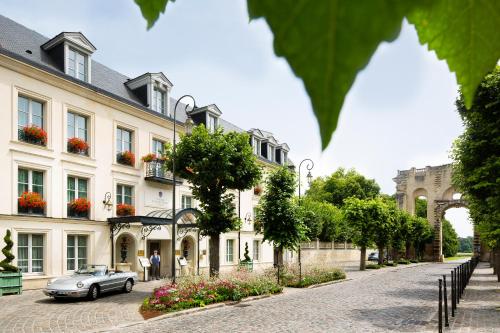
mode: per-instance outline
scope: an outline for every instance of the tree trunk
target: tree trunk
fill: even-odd
[[[410,253],[411,245],[408,241],[407,243],[406,241],[405,254],[406,259],[410,259]]]
[[[491,264],[493,268],[493,274],[496,274],[497,272],[496,256],[496,252],[494,248],[493,250],[492,248],[490,256]]]
[[[393,262],[398,262],[399,260],[400,254],[400,250],[396,248],[394,249],[393,250]]]
[[[495,262],[497,278],[497,282],[500,282],[500,248],[497,248],[495,251]]]
[[[275,267],[279,266],[282,267],[283,265],[283,247],[281,246],[279,247],[274,247],[274,265]]]
[[[220,257],[219,253],[220,249],[220,235],[218,234],[216,235],[211,235],[209,239],[209,263],[210,277],[214,277],[218,276],[219,272],[220,264]]]
[[[384,256],[384,247],[382,246],[378,246],[378,264],[381,265],[383,264]]]
[[[366,247],[364,246],[361,247],[360,262],[360,270],[363,271],[365,270],[366,266]]]

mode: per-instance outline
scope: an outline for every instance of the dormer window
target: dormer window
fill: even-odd
[[[208,120],[208,129],[210,133],[214,133],[217,127],[217,118],[215,116],[211,115],[209,115]]]
[[[82,80],[87,82],[87,74],[88,72],[86,55],[72,48],[68,48],[67,67],[67,74],[78,79]]]
[[[164,114],[166,113],[166,103],[165,92],[159,88],[158,87],[154,87],[153,91],[152,102],[152,109],[157,112]]]
[[[79,80],[91,83],[91,55],[96,49],[88,39],[81,32],[64,32],[59,34],[41,46],[43,50],[47,52],[57,66],[68,75]]]

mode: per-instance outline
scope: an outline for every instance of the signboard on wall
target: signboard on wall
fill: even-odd
[[[137,256],[140,257],[144,257],[144,250],[138,250],[137,252]]]

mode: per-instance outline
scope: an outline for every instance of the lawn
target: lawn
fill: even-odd
[[[472,253],[457,253],[457,255],[452,257],[447,257],[443,260],[448,261],[452,261],[464,259],[470,259],[472,257]]]

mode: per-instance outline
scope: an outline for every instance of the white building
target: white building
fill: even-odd
[[[138,258],[150,256],[153,250],[158,249],[162,257],[161,275],[169,277],[172,239],[170,225],[152,229],[139,223],[112,225],[108,219],[116,217],[118,203],[134,206],[134,216],[153,217],[152,212],[164,212],[172,207],[172,178],[153,162],[141,162],[141,156],[160,152],[164,143],[173,139],[173,124],[172,111],[176,100],[170,96],[173,85],[163,73],[147,73],[131,79],[93,60],[92,55],[97,50],[81,32],[65,32],[49,39],[0,15],[0,124],[0,149],[2,168],[0,182],[4,187],[0,194],[0,236],[9,228],[13,233],[15,264],[23,269],[24,288],[41,288],[53,277],[71,273],[82,263],[108,264],[126,262],[132,270],[143,272]],[[220,247],[221,269],[233,269],[247,242],[256,266],[269,266],[273,261],[272,247],[253,231],[254,208],[260,198],[253,189],[241,193],[238,210],[244,223],[241,230],[222,235]],[[189,266],[186,271],[193,273],[208,268],[208,238],[198,239],[196,231],[179,232],[176,241],[176,257],[186,256]],[[269,132],[253,129],[248,131],[259,161],[264,168],[287,164],[289,147],[279,143]],[[191,116],[196,124],[204,123],[210,129],[220,125],[226,130],[244,131],[221,118],[222,113],[214,104],[196,110]],[[177,187],[177,208],[196,207],[187,183],[181,180]],[[177,130],[183,133],[186,114],[179,108],[177,116]],[[83,206],[90,204],[88,211],[74,205],[77,198]],[[46,136],[36,129],[32,125],[44,129]],[[128,151],[136,158],[133,162]]]

